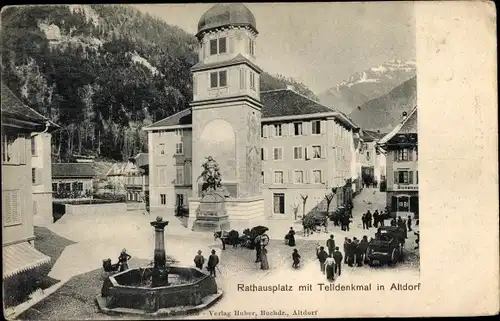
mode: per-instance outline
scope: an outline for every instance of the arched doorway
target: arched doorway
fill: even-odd
[[[398,195],[397,198],[397,211],[400,212],[409,212],[410,210],[410,197],[407,195]]]

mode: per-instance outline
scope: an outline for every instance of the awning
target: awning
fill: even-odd
[[[30,243],[25,242],[15,244],[6,246],[3,247],[3,279],[14,275],[34,268],[39,266],[50,262],[51,258],[38,251]]]

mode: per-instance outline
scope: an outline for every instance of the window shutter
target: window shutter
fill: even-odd
[[[269,136],[268,131],[268,126],[266,125],[261,125],[263,126],[263,130],[264,138],[267,138]]]
[[[326,159],[327,157],[327,151],[326,146],[322,145],[321,148],[321,157],[322,159]]]
[[[309,126],[310,122],[308,122],[304,121],[302,127],[303,135],[308,135],[309,133]]]
[[[398,154],[398,150],[393,150],[393,158],[394,162],[397,162],[398,157],[397,152]]]
[[[408,159],[409,161],[413,161],[413,156],[414,150],[412,149],[408,149]]]
[[[398,184],[398,176],[399,172],[398,171],[394,171],[394,184]]]
[[[263,152],[264,160],[267,161],[268,159],[268,153],[267,148],[263,148]]]
[[[19,134],[18,137],[18,142],[19,160],[19,164],[26,164],[26,143],[24,135]]]
[[[322,120],[321,122],[320,120],[320,134],[326,133],[326,126],[327,122],[326,120]]]
[[[409,184],[413,184],[413,171],[409,171],[408,174],[409,178],[408,179]]]
[[[290,132],[290,127],[288,123],[284,123],[281,125],[282,129],[282,134],[283,136],[287,136],[291,135]]]
[[[309,150],[307,146],[305,147],[304,148],[304,159],[307,160],[309,159]]]

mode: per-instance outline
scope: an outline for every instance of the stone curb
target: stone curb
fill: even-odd
[[[21,314],[33,307],[35,305],[43,300],[52,294],[69,281],[69,279],[64,279],[50,287],[46,289],[41,291],[42,294],[38,296],[38,295],[34,298],[22,303],[16,307],[5,309],[5,317],[9,320],[13,320]]]

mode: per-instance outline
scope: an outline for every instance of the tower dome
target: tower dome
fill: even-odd
[[[245,5],[241,4],[232,3],[230,4],[216,4],[203,14],[198,23],[198,31],[196,36],[200,39],[204,32],[217,28],[229,26],[245,26],[250,28],[257,34],[255,17],[249,9]]]

